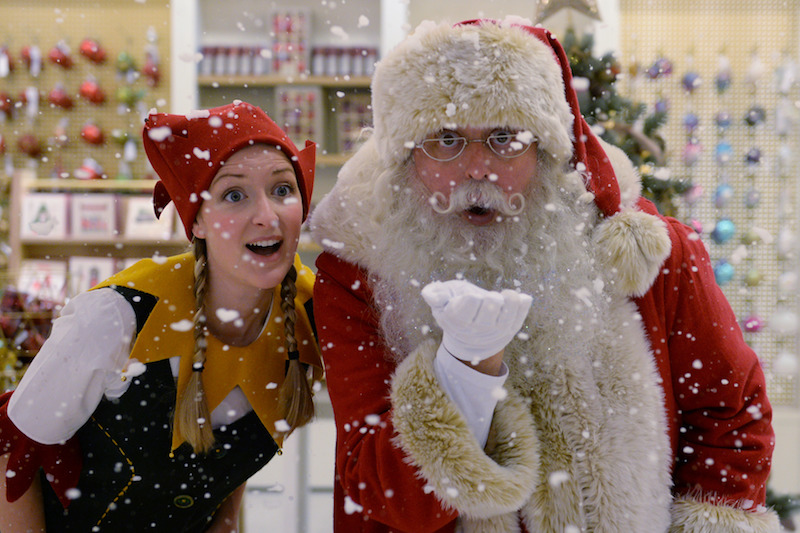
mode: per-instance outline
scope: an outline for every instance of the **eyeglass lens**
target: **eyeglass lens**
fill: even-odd
[[[427,156],[440,161],[448,161],[456,158],[463,152],[468,142],[478,142],[485,143],[497,155],[508,158],[517,157],[527,150],[530,144],[517,140],[515,134],[511,132],[495,132],[485,139],[473,139],[469,140],[463,137],[454,135],[447,135],[437,138],[423,140],[421,146]]]

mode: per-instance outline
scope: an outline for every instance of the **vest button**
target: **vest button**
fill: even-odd
[[[179,508],[184,509],[191,507],[194,503],[194,499],[189,495],[179,495],[174,498],[173,502],[175,506]]]

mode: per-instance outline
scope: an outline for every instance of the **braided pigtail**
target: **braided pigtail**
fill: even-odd
[[[297,317],[294,300],[297,292],[295,282],[297,278],[297,270],[292,266],[281,284],[281,307],[283,314],[285,336],[289,357],[287,372],[278,397],[279,406],[284,414],[284,418],[289,427],[287,435],[295,429],[304,425],[310,421],[314,415],[313,393],[304,369],[299,360],[299,355],[295,333],[295,324]]]
[[[195,346],[192,363],[192,372],[184,393],[178,397],[175,410],[173,431],[180,441],[186,441],[192,446],[196,453],[204,453],[210,450],[214,443],[214,438],[211,426],[210,415],[203,388],[202,377],[206,355],[207,339],[206,321],[204,299],[207,289],[207,280],[208,272],[205,240],[196,238],[192,240],[195,258],[194,273],[195,308],[194,321],[194,336]]]

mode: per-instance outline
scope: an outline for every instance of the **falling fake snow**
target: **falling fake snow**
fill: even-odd
[[[358,512],[359,513],[363,511],[363,507],[358,504],[352,500],[349,496],[345,496],[344,510],[346,514],[350,515]]]
[[[193,322],[187,319],[184,319],[170,324],[170,329],[177,331],[190,331],[194,326]]]

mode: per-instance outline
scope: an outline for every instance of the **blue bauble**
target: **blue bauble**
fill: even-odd
[[[720,208],[725,207],[730,200],[734,194],[734,189],[729,184],[725,183],[719,185],[715,191],[714,200],[715,207]]]
[[[683,120],[683,124],[686,129],[691,133],[699,124],[700,120],[697,114],[690,112],[685,114]]]
[[[715,158],[718,164],[722,165],[726,164],[730,161],[733,156],[733,148],[731,144],[727,141],[722,140],[718,143],[715,148]]]
[[[702,81],[700,75],[696,72],[687,72],[683,77],[681,82],[685,91],[692,93],[696,89],[700,87]]]
[[[760,201],[761,196],[759,191],[754,188],[750,188],[747,192],[745,196],[745,206],[750,209],[756,208]]]
[[[726,260],[723,259],[718,261],[714,267],[714,271],[715,277],[717,284],[721,286],[726,284],[730,282],[734,277],[735,271],[734,267]]]
[[[712,238],[716,244],[724,244],[732,239],[736,230],[735,224],[728,218],[718,220],[711,234]]]
[[[726,129],[731,125],[732,119],[730,113],[726,111],[719,111],[715,116],[715,122],[716,126],[722,130]]]

